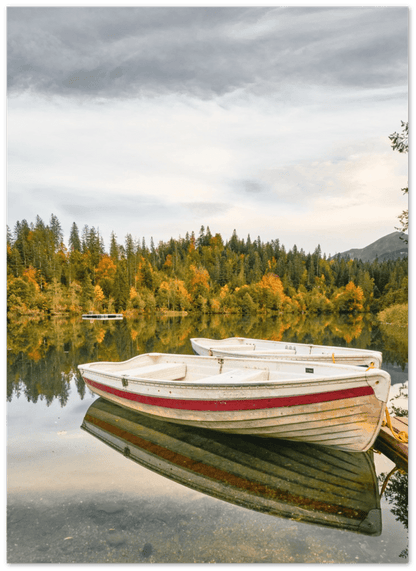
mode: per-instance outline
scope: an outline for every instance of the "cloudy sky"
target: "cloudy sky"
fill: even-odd
[[[166,241],[206,227],[228,239],[235,229],[240,238],[278,239],[287,247],[313,251],[319,243],[327,255],[366,245],[395,230],[397,217],[408,204],[400,189],[407,185],[407,156],[392,151],[388,135],[399,130],[408,113],[408,9],[368,7],[182,7],[93,7],[7,8],[7,223],[12,231],[18,219],[34,223],[38,214],[47,224],[52,213],[59,218],[67,240],[72,223],[98,228],[107,249],[112,230],[122,244],[127,233],[140,240]]]

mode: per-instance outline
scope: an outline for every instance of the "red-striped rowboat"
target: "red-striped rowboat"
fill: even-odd
[[[96,362],[78,366],[86,385],[95,393],[121,406],[171,422],[229,433],[246,434],[312,443],[352,451],[366,451],[371,447],[379,432],[383,418],[390,387],[390,375],[380,369],[295,361],[227,358],[155,353],[139,355],[125,362]]]

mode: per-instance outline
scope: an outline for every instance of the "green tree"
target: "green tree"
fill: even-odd
[[[19,251],[14,245],[10,250],[10,254],[8,256],[8,271],[10,270],[11,274],[16,277],[22,275],[23,268],[24,268]]]
[[[79,232],[77,224],[73,222],[70,233],[69,240],[69,247],[71,251],[80,251],[81,249],[81,242],[79,236]]]
[[[53,214],[51,214],[50,222],[49,227],[52,234],[52,238],[54,247],[54,249],[56,252],[59,248],[62,242],[63,238],[63,233],[61,225],[57,217]]]
[[[123,257],[118,263],[114,279],[113,288],[113,295],[115,307],[116,311],[120,311],[125,310],[129,299],[129,287],[127,277],[127,272],[126,261]]]
[[[132,237],[130,233],[127,233],[125,241],[125,250],[127,266],[127,278],[129,287],[134,285],[134,278],[136,267],[136,260],[134,242]]]
[[[48,306],[53,314],[59,314],[65,312],[64,291],[62,285],[56,278],[53,278],[50,284],[48,285],[46,295]]]
[[[24,267],[28,267],[31,261],[29,257],[29,248],[28,237],[31,230],[28,223],[24,218],[21,222],[17,221],[14,230],[14,247],[16,247],[20,255]]]
[[[119,259],[119,246],[117,242],[116,236],[114,232],[111,232],[110,243],[110,256],[115,264]]]
[[[90,276],[87,272],[82,283],[81,305],[84,310],[88,311],[92,310],[93,306],[94,290]]]

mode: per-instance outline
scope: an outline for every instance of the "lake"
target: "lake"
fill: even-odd
[[[407,563],[408,535],[407,516],[408,472],[394,471],[395,463],[376,450],[366,454],[330,453],[325,449],[288,445],[282,441],[267,441],[187,430],[168,423],[152,423],[107,403],[87,390],[77,370],[77,364],[101,360],[120,361],[148,351],[192,353],[189,338],[239,336],[319,344],[369,348],[383,352],[383,369],[390,373],[393,385],[407,381],[407,336],[392,336],[370,316],[279,317],[263,316],[185,316],[167,315],[120,321],[92,322],[80,318],[8,323],[7,404],[7,485],[8,501],[7,538],[8,563],[348,563]]]

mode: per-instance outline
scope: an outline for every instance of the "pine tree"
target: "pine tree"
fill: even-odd
[[[69,246],[71,251],[81,251],[81,244],[77,223],[73,222],[70,233],[69,240]]]
[[[60,246],[63,240],[63,233],[61,225],[57,217],[53,214],[51,214],[50,222],[49,226],[52,233],[52,238],[54,247],[54,251],[56,252]]]
[[[127,278],[129,287],[134,285],[134,278],[136,267],[136,262],[134,242],[132,237],[130,233],[127,233],[125,241],[125,248],[127,267]]]
[[[110,240],[110,256],[115,263],[119,260],[119,246],[118,246],[115,233],[112,230]]]
[[[89,274],[87,273],[84,279],[82,284],[81,303],[83,309],[87,311],[91,310],[93,306],[94,290],[91,279]]]
[[[114,281],[113,288],[113,295],[115,306],[116,311],[121,311],[126,309],[127,303],[129,299],[129,293],[130,289],[128,285],[127,276],[126,260],[122,258],[117,265]]]

